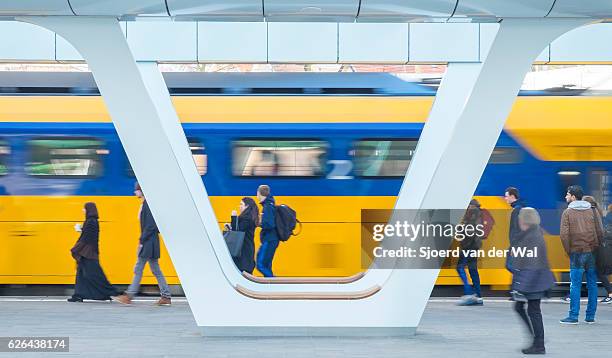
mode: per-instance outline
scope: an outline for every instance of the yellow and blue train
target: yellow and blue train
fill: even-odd
[[[275,273],[284,276],[349,276],[361,270],[360,209],[392,207],[436,93],[436,83],[409,82],[389,74],[359,73],[312,74],[269,73],[253,74],[168,73],[164,74],[199,170],[220,223],[226,222],[242,196],[253,196],[258,184],[269,184],[278,200],[295,208],[303,225],[302,233],[280,246],[274,264]],[[112,283],[128,283],[131,278],[138,238],[138,200],[131,195],[135,177],[90,73],[3,73],[0,77],[0,284],[73,284],[75,265],[68,251],[78,237],[72,226],[82,220],[82,203],[96,201],[101,215],[101,262]],[[581,184],[602,203],[612,203],[612,98],[611,94],[568,89],[552,89],[544,91],[521,91],[475,193],[485,208],[508,208],[501,198],[507,186],[517,186],[530,205],[544,209],[562,208],[565,188],[570,184]],[[503,287],[510,279],[502,268],[482,270],[482,284]],[[550,257],[564,263],[565,257],[557,239],[558,227],[547,227]],[[180,283],[165,249],[160,260],[171,285]],[[501,223],[485,245],[507,246],[505,228]],[[442,270],[437,283],[443,285],[460,283],[453,269]],[[154,283],[150,273],[144,283]]]

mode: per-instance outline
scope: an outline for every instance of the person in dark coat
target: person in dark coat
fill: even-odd
[[[602,285],[606,291],[607,295],[599,303],[612,304],[612,285],[609,280],[607,275],[605,273],[598,270],[597,275],[598,280],[602,283]],[[606,218],[604,217],[602,209],[601,209],[593,196],[587,196],[583,196],[583,200],[589,202],[594,213],[599,216],[602,222],[604,230],[604,236],[607,223]],[[612,217],[611,213],[609,211],[607,215],[608,219]]]
[[[510,249],[512,275],[512,288],[515,301],[514,309],[519,315],[533,339],[532,346],[521,351],[525,354],[545,354],[544,335],[544,329],[540,305],[542,298],[547,297],[549,291],[555,283],[555,278],[549,267],[547,252],[542,229],[540,227],[540,216],[535,208],[525,207],[520,210],[518,217],[518,222],[521,232],[516,236]],[[525,312],[525,302],[528,306]]]
[[[157,305],[162,305],[167,306],[171,304],[171,295],[169,287],[159,265],[158,260],[160,257],[160,247],[159,232],[151,211],[142,191],[140,185],[136,182],[134,194],[142,200],[139,216],[140,222],[141,233],[139,241],[138,258],[134,270],[134,277],[125,294],[118,297],[117,301],[126,304],[130,304],[133,297],[138,293],[145,265],[148,263],[151,270],[158,282],[161,298],[157,301]]]
[[[77,270],[75,286],[75,291],[72,297],[67,300],[70,302],[81,302],[85,299],[102,300],[110,300],[111,297],[119,295],[117,289],[110,284],[101,267],[99,261],[99,234],[98,211],[94,202],[89,202],[84,205],[85,220],[81,228],[80,224],[75,225],[75,230],[82,232],[78,240],[71,250],[71,254],[77,263]]]
[[[270,191],[270,187],[266,185],[259,185],[257,192],[257,197],[262,206],[261,224],[260,222],[261,230],[260,237],[261,245],[258,251],[256,265],[258,270],[266,277],[274,277],[272,269],[272,264],[275,253],[279,243],[278,235],[276,230],[275,215],[275,201]]]
[[[513,187],[509,187],[505,190],[504,199],[512,208],[510,216],[509,229],[509,239],[510,247],[512,247],[514,239],[519,235],[521,231],[519,227],[518,221],[518,217],[520,210],[526,205],[520,198],[519,192],[517,188]],[[510,261],[508,255],[506,262],[506,267],[511,273]]]
[[[239,257],[234,258],[234,262],[239,270],[252,274],[255,267],[254,252],[255,254],[254,241],[255,230],[259,222],[259,210],[255,201],[249,197],[244,197],[240,203],[240,213],[232,212],[231,223],[231,230],[236,231],[240,231],[245,233],[242,249]]]

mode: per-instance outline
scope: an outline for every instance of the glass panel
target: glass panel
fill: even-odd
[[[604,169],[594,169],[590,171],[589,180],[589,192],[595,199],[602,209],[605,209],[607,205],[612,203],[612,192],[611,194],[612,176],[608,171]]]
[[[76,139],[72,138],[56,138],[44,139],[42,138],[28,141],[29,155],[29,161],[26,165],[26,170],[31,176],[52,177],[56,176],[63,177],[67,176],[74,177],[94,177],[102,175],[102,155],[108,154],[108,150],[104,149],[104,143],[100,140],[85,138]]]
[[[356,176],[367,177],[404,177],[416,148],[417,140],[361,140],[355,143],[353,152],[354,160],[354,171]]]
[[[565,168],[557,172],[559,177],[560,191],[558,198],[559,201],[564,203],[567,190],[569,186],[576,185],[582,185],[582,177],[583,175],[581,171],[576,170],[572,168],[566,169]]]
[[[489,164],[512,164],[521,162],[521,154],[518,148],[506,147],[495,147],[491,155],[489,160]]]
[[[193,159],[196,165],[199,175],[202,176],[207,173],[207,155],[205,149],[205,147],[199,140],[191,138],[187,138],[192,154]],[[128,162],[127,175],[130,177],[135,177],[131,164]]]
[[[326,142],[313,140],[242,140],[233,142],[233,174],[237,176],[323,176],[325,169],[325,162],[328,146]]]
[[[6,175],[8,172],[7,161],[8,163],[8,158],[11,152],[10,148],[7,142],[0,140],[0,176]]]
[[[191,150],[193,159],[196,165],[199,175],[202,176],[207,173],[207,155],[205,151],[205,147],[200,141],[196,139],[192,139],[188,138],[188,142]]]

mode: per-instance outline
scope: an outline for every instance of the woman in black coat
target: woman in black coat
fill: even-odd
[[[77,262],[77,272],[75,286],[75,291],[72,297],[67,300],[70,302],[81,302],[85,299],[102,300],[110,300],[112,296],[120,294],[108,281],[99,263],[99,249],[98,245],[99,237],[98,211],[95,203],[89,202],[84,205],[85,219],[81,229],[78,224],[74,228],[81,233],[79,239],[71,250],[71,254]]]
[[[524,354],[545,354],[544,337],[544,329],[540,305],[541,299],[548,296],[548,292],[555,283],[555,278],[550,269],[547,256],[547,252],[542,230],[540,226],[540,216],[534,208],[526,207],[520,210],[518,217],[520,231],[513,241],[510,251],[510,257],[513,277],[512,282],[512,288],[515,301],[515,310],[519,315],[533,338],[533,342],[530,347],[522,350]],[[525,311],[525,303],[527,303],[527,311]]]
[[[240,203],[240,212],[239,217],[236,212],[232,212],[231,223],[231,229],[235,231],[241,231],[245,233],[244,240],[240,256],[234,258],[234,262],[240,271],[244,271],[252,274],[255,267],[255,263],[254,256],[255,252],[254,243],[254,233],[259,221],[259,210],[255,201],[249,197],[244,197]]]

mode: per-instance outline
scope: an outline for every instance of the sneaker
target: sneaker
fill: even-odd
[[[611,296],[608,296],[604,297],[601,301],[600,299],[600,303],[607,304],[612,304],[612,298]]]
[[[464,295],[466,296],[462,296],[461,300],[458,303],[459,306],[470,306],[483,305],[483,302],[481,298],[479,298],[475,295]]]
[[[574,325],[576,325],[578,324],[578,320],[577,319],[573,319],[569,317],[566,318],[559,321],[560,324]]]
[[[594,318],[585,318],[584,322],[587,324],[594,324],[596,322]]]
[[[170,306],[171,304],[171,298],[167,297],[161,297],[156,303],[156,305],[163,306]]]
[[[126,294],[121,294],[123,295],[115,296],[111,297],[112,300],[116,302],[118,302],[122,304],[127,305],[131,304],[131,298]]]

